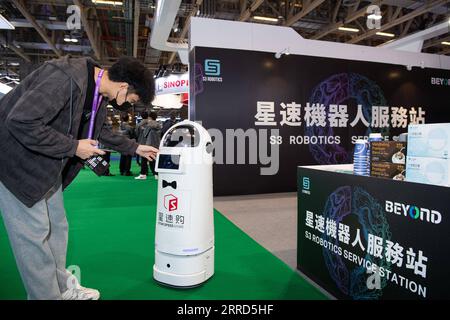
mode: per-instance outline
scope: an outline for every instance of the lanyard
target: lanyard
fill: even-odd
[[[93,102],[92,104],[92,108],[89,127],[88,135],[88,139],[92,139],[95,121],[96,114],[103,98],[99,93],[100,82],[104,72],[103,68],[102,70],[100,70],[97,78],[96,83]]]

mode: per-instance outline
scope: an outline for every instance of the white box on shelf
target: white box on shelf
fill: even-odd
[[[413,182],[436,185],[450,187],[450,159],[431,158],[423,157],[414,157],[408,156],[406,164],[406,181]]]
[[[440,124],[413,124],[408,126],[408,135],[407,156],[418,157],[445,158],[446,159],[450,157],[450,123],[442,123]]]

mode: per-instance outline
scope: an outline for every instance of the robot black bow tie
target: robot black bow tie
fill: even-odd
[[[174,181],[170,183],[164,180],[163,179],[162,184],[163,188],[165,188],[169,186],[170,186],[174,189],[178,188],[177,187],[177,185],[176,181]]]

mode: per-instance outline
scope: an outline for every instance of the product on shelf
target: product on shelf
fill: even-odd
[[[371,165],[371,176],[376,177],[386,178],[396,180],[401,180],[401,181],[405,180],[405,165],[403,164],[398,164],[386,162],[373,162]]]
[[[370,175],[370,171],[371,155],[372,143],[374,142],[383,141],[383,137],[382,137],[381,133],[370,133],[369,136],[368,140],[369,146],[367,154],[368,156],[368,161],[369,165],[368,170],[368,174],[366,175]]]
[[[413,157],[408,155],[407,159],[406,170],[406,181],[413,182],[429,184],[444,186],[450,186],[450,159],[445,159],[425,157]]]
[[[370,170],[368,156],[369,143],[365,140],[363,139],[358,139],[355,144],[354,157],[354,173],[355,175],[359,175],[368,176]]]
[[[402,142],[394,141],[376,141],[371,144],[371,160],[370,158],[371,163],[378,162],[386,162],[396,164],[406,164],[406,143]]]
[[[450,155],[450,123],[442,123],[440,124],[419,124],[409,125],[408,130],[408,155],[414,157],[448,158]]]

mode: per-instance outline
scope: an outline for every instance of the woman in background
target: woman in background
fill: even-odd
[[[121,115],[121,121],[119,133],[129,139],[133,139],[134,137],[134,131],[133,127],[129,124],[129,114],[125,113]],[[131,166],[132,156],[130,155],[125,154],[121,154],[120,161],[120,173],[121,175],[130,176],[132,175],[131,170]]]

